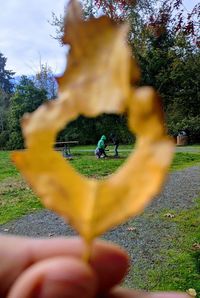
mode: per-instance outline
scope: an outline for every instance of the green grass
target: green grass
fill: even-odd
[[[10,152],[2,151],[0,153],[0,224],[5,223],[10,220],[15,219],[23,215],[37,210],[42,207],[38,200],[31,190],[26,187],[24,182],[22,187],[22,178],[10,159]],[[130,145],[126,146],[125,145],[120,147],[125,151],[121,151],[119,159],[110,158],[97,160],[94,155],[94,150],[95,146],[81,146],[72,148],[72,152],[74,155],[73,160],[70,161],[73,166],[82,174],[88,177],[100,179],[113,173],[116,169],[122,165],[130,153],[133,146]],[[179,152],[175,154],[175,156],[170,170],[177,170],[200,163],[200,154],[192,153]],[[113,154],[112,147],[110,147],[111,151],[107,152],[111,157]]]
[[[20,176],[19,173],[16,168],[11,161],[10,156],[10,152],[6,151],[0,151],[0,181],[1,181],[6,178],[11,177],[15,177]]]
[[[111,159],[99,159],[101,160],[96,159],[92,154],[92,156],[88,155],[88,152],[85,152],[80,155],[76,157],[75,155],[74,158],[71,162],[74,167],[81,173],[84,175],[97,178],[104,177],[112,173],[123,164],[127,157],[130,152],[122,152],[119,159],[109,158]],[[177,152],[174,157],[173,162],[170,169],[173,171],[178,170],[180,170],[193,165],[200,163],[200,154],[192,153],[187,153]]]
[[[176,226],[176,234],[171,236],[164,241],[170,241],[170,249],[167,249],[168,245],[166,245],[166,249],[158,250],[158,260],[162,260],[157,262],[153,269],[147,270],[141,273],[141,269],[133,267],[134,275],[138,277],[137,283],[138,287],[151,291],[167,290],[170,291],[185,291],[190,288],[194,288],[200,295],[200,249],[195,249],[193,245],[195,244],[200,244],[200,198],[196,200],[196,201],[193,207],[187,210],[176,213],[171,210],[165,210],[158,215],[162,221],[169,221]],[[163,216],[167,212],[175,214],[175,217],[170,219]],[[131,286],[130,281],[127,286]],[[145,275],[145,278],[140,277]]]
[[[174,157],[173,162],[171,166],[171,170],[180,170],[190,166],[192,166],[196,164],[200,163],[200,154],[196,153],[189,153],[177,152]]]
[[[23,215],[30,213],[42,208],[42,206],[37,197],[22,179],[20,173],[16,168],[11,161],[10,156],[11,152],[5,151],[0,151],[0,224],[3,224],[11,220],[17,219]]]
[[[198,148],[200,151],[200,144],[194,144],[186,146],[187,147],[191,147]]]
[[[118,168],[122,165],[126,158],[125,154],[122,158],[117,159],[113,159],[115,158],[109,159],[97,159],[93,156],[89,156],[83,155],[78,158],[77,160],[76,156],[71,162],[72,165],[82,174],[89,177],[98,178],[104,177],[111,174]]]
[[[108,175],[114,172],[125,160],[131,152],[131,149],[134,147],[131,145],[126,145],[120,146],[120,149],[127,150],[120,152],[120,158],[118,159],[108,158],[110,159],[103,159],[97,160],[94,155],[94,150],[95,146],[89,145],[91,146],[80,146],[72,148],[72,154],[74,155],[74,159],[71,162],[74,167],[84,175],[94,177],[100,177]],[[171,170],[176,170],[183,169],[190,166],[200,163],[200,153],[176,152],[173,162],[171,166]],[[20,174],[12,163],[10,159],[10,152],[6,151],[0,151],[0,182],[7,178],[14,177],[20,177]],[[112,146],[111,149],[108,153],[108,155],[113,156]],[[79,151],[81,150],[87,150],[85,151]]]
[[[42,206],[38,199],[31,190],[22,179],[16,178],[10,178],[0,183],[0,224],[2,224],[22,216],[28,213],[30,213],[42,208]]]
[[[82,174],[91,177],[99,178],[104,177],[108,175],[113,173],[116,169],[122,165],[128,156],[131,152],[131,145],[125,146],[124,144],[123,148],[121,145],[120,148],[125,151],[120,151],[120,158],[118,159],[111,158],[105,159],[101,159],[99,160],[95,158],[94,153],[94,146],[89,146],[74,148],[71,153],[75,155],[71,162],[74,167]],[[170,168],[171,171],[180,170],[200,163],[200,153],[184,152],[177,152],[174,157],[172,164]],[[111,146],[111,151],[106,153],[111,156],[114,154]],[[81,150],[88,150],[86,151],[79,151]]]

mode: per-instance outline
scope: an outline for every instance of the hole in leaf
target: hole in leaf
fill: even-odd
[[[58,134],[55,149],[60,151],[63,156],[68,159],[76,170],[85,176],[97,179],[101,179],[115,172],[117,168],[121,166],[129,155],[134,147],[135,137],[128,129],[126,115],[107,114],[103,114],[95,118],[87,118],[83,116],[79,116],[76,120],[70,123]],[[103,155],[98,159],[94,152],[97,147],[97,144],[103,134],[106,136],[106,145],[105,152],[107,157],[103,159]],[[119,142],[119,146],[117,150],[119,155],[115,157],[116,153],[114,144],[117,139]]]

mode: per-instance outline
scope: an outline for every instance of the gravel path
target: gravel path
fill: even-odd
[[[151,205],[147,208],[143,214],[132,220],[108,232],[103,238],[114,242],[126,248],[130,256],[135,268],[144,273],[141,278],[145,283],[145,271],[154,267],[157,263],[165,257],[159,253],[163,247],[168,249],[171,245],[170,238],[176,236],[176,225],[173,221],[167,220],[162,220],[162,216],[168,211],[176,213],[178,211],[192,207],[194,199],[200,194],[200,166],[195,166],[184,170],[175,172],[170,175],[166,184],[162,192],[157,199],[153,201]],[[41,211],[36,213],[25,216],[18,220],[4,225],[0,225],[0,232],[3,233],[41,237],[45,236],[50,237],[61,235],[74,235],[73,230],[54,214],[48,211]],[[127,277],[127,281],[131,280],[132,286],[137,286],[134,281],[137,283],[138,276],[134,276],[134,271]]]

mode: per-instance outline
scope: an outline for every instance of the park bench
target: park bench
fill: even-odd
[[[63,156],[63,157],[68,158],[72,156],[71,154],[70,147],[73,145],[75,145],[79,143],[78,141],[67,141],[63,142],[56,142],[54,146],[54,149],[57,151],[61,151]]]

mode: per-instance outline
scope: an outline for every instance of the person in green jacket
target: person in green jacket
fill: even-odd
[[[101,138],[98,142],[97,147],[95,151],[95,154],[97,158],[98,158],[102,157],[100,156],[107,157],[106,153],[105,152],[106,145],[105,140],[106,142],[106,136],[104,135],[103,134]]]

